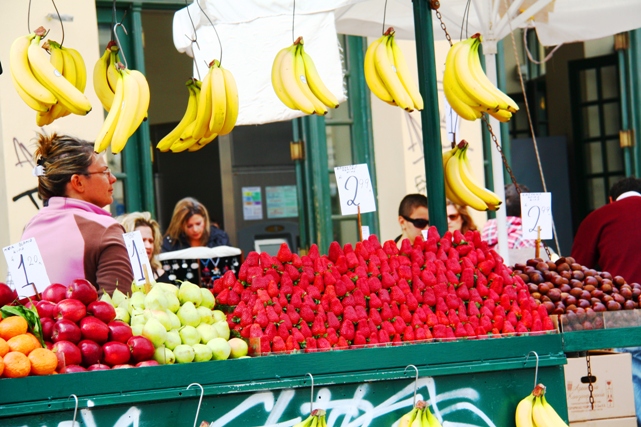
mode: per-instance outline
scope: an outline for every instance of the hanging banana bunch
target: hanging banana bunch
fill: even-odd
[[[540,426],[563,427],[567,427],[567,425],[552,406],[547,401],[545,397],[545,386],[542,384],[538,384],[530,395],[521,400],[517,406],[515,413],[515,421],[516,427],[536,427]]]
[[[370,44],[366,52],[364,63],[364,70],[366,82],[371,91],[380,99],[392,105],[398,106],[407,111],[422,110],[424,106],[422,97],[411,76],[403,54],[395,40],[395,31],[391,26],[379,39]]]
[[[481,44],[481,36],[477,33],[471,37],[453,44],[449,50],[446,60],[443,81],[444,93],[449,104],[458,115],[464,119],[473,121],[481,117],[483,113],[487,113],[501,122],[508,122],[514,113],[519,110],[517,104],[508,96],[497,88],[487,77],[482,67],[478,51]]]
[[[49,41],[41,46],[40,42],[47,32],[44,27],[40,27],[31,34],[19,37],[13,42],[10,51],[10,73],[16,90],[23,101],[31,108],[37,112],[36,121],[38,126],[48,125],[56,119],[70,114],[85,115],[91,111],[92,107],[84,92],[86,81],[86,67],[81,55],[74,49],[61,46],[57,42]]]
[[[327,411],[320,409],[316,409],[311,412],[308,418],[293,426],[294,427],[327,427],[325,416]]]
[[[279,99],[288,107],[294,110],[299,110],[307,114],[326,115],[329,108],[337,108],[339,104],[337,99],[327,88],[320,77],[312,59],[304,50],[303,38],[299,37],[292,45],[280,50],[276,56],[272,66],[271,80],[275,92]]]
[[[115,94],[116,86],[119,74],[116,67],[120,60],[119,53],[119,49],[115,41],[110,41],[107,46],[103,54],[94,65],[93,74],[94,90],[105,110],[109,113]]]
[[[198,101],[201,90],[202,83],[198,80],[191,78],[185,84],[189,92],[189,97],[186,110],[182,118],[179,122],[177,126],[158,142],[157,147],[161,152],[168,152],[174,144],[179,144],[181,136],[188,126],[192,124],[197,116],[198,106]]]
[[[470,163],[467,157],[467,151],[469,144],[463,140],[456,146],[443,154],[443,168],[445,176],[445,187],[446,197],[456,204],[463,206],[468,206],[478,211],[497,210],[502,202],[496,194],[482,186],[475,180],[471,170]]]
[[[419,400],[411,411],[405,414],[400,418],[398,426],[401,427],[442,427],[442,426],[437,417],[433,415],[426,402]]]

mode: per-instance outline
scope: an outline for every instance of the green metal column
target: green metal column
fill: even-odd
[[[440,234],[444,234],[448,228],[446,214],[444,179],[442,163],[442,153],[438,104],[438,99],[432,19],[431,10],[427,0],[414,0],[413,5],[419,81],[419,89],[424,99],[425,108],[421,113],[421,117],[426,175],[426,185],[428,197],[428,206],[431,224],[436,226]]]
[[[297,186],[297,192],[299,212],[299,248],[308,248],[310,245],[310,235],[312,223],[311,218],[313,218],[313,206],[310,194],[308,180],[305,173],[307,169],[305,166],[306,150],[301,123],[301,119],[292,119],[293,141],[301,145],[303,153],[303,158],[298,160],[294,160]]]
[[[632,148],[634,168],[637,178],[641,172],[641,153],[638,146],[641,142],[641,109],[637,106],[641,99],[639,92],[641,89],[641,83],[640,79],[641,73],[641,30],[637,29],[630,32],[630,59],[628,64],[630,80],[629,82],[630,104],[630,109],[631,127],[633,131],[633,141],[634,145]]]
[[[629,102],[628,91],[629,90],[627,74],[627,59],[626,57],[627,49],[621,48],[617,50],[619,77],[620,86],[619,84],[621,116],[621,127],[623,131],[627,131],[629,128],[629,111],[628,106]],[[624,163],[625,176],[633,176],[633,158],[632,147],[626,146],[622,147]]]
[[[502,40],[497,42],[496,66],[497,74],[497,87],[506,94],[506,76],[504,59],[505,57],[503,44]],[[509,130],[509,123],[500,123],[501,148],[509,165],[511,166],[511,144]],[[510,183],[511,179],[506,168],[503,169],[504,175],[504,183]]]

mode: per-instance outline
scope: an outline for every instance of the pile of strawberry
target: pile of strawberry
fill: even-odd
[[[392,240],[381,245],[375,235],[355,245],[331,243],[328,255],[321,255],[314,244],[307,255],[292,254],[284,244],[275,257],[265,253],[250,252],[235,278],[231,270],[214,283],[213,292],[219,305],[226,309],[231,331],[248,340],[256,353],[262,354],[303,349],[314,351],[437,339],[481,338],[505,334],[517,334],[553,330],[554,326],[545,308],[533,299],[522,279],[503,264],[503,259],[482,240],[479,232],[447,232],[441,238],[435,227],[430,227],[426,242],[417,237],[413,246],[404,239],[400,251]]]

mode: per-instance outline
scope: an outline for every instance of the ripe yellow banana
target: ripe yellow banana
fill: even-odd
[[[393,102],[392,96],[389,92],[384,83],[378,74],[375,63],[376,50],[380,44],[386,42],[387,36],[383,36],[378,39],[369,45],[364,58],[364,73],[366,82],[371,91],[380,99],[388,103]]]
[[[533,427],[532,415],[533,407],[535,397],[533,393],[521,400],[518,404],[516,408],[515,417],[515,421],[516,427]]]
[[[393,53],[389,44],[389,40],[394,35],[392,31],[384,41],[376,47],[374,60],[377,72],[392,97],[394,102],[400,107],[407,111],[413,111],[414,107],[412,100],[400,81],[393,63]]]
[[[214,65],[210,71],[211,75],[211,104],[212,112],[209,121],[209,130],[206,135],[209,135],[213,133],[218,134],[224,126],[227,107],[226,90],[224,74],[217,59],[215,60]]]
[[[423,420],[424,408],[418,408],[417,410],[414,418],[410,425],[410,427],[423,427]]]
[[[50,90],[61,103],[74,114],[85,115],[90,112],[92,108],[90,103],[86,96],[81,92],[60,73],[50,62],[47,53],[40,47],[39,43],[40,37],[36,36],[31,42],[28,49],[28,53],[29,63],[33,72],[36,77],[46,88]]]
[[[418,408],[414,407],[411,411],[405,414],[400,418],[399,423],[399,427],[410,427],[412,423],[416,417],[418,410]]]
[[[75,64],[74,59],[68,51],[68,49],[64,49],[61,45],[57,48],[61,52],[64,63],[63,75],[71,84],[82,92],[78,87],[77,82],[77,73]]]
[[[534,400],[532,411],[532,418],[534,427],[556,427],[555,420],[551,418],[542,403],[541,396],[537,396]]]
[[[234,77],[230,71],[221,67],[223,74],[225,87],[226,101],[226,111],[224,124],[218,134],[223,135],[229,134],[235,126],[238,117],[239,109],[238,89]]]
[[[150,91],[148,83],[145,76],[141,72],[137,70],[129,70],[130,74],[136,81],[138,85],[139,89],[139,98],[135,115],[134,124],[135,127],[132,133],[139,127],[143,120],[147,117],[147,113],[150,101]]]
[[[104,109],[109,112],[114,99],[114,93],[107,79],[107,70],[110,64],[111,50],[108,46],[103,54],[94,65],[93,74],[93,84],[94,90],[100,101]]]
[[[479,211],[484,211],[488,210],[488,205],[468,188],[463,181],[460,171],[460,156],[461,150],[457,150],[457,152],[449,158],[445,167],[445,179],[452,191],[462,203],[464,205]]]
[[[297,44],[295,43],[287,48],[287,50],[281,59],[279,73],[284,90],[295,107],[297,109],[307,114],[313,114],[315,111],[315,107],[311,100],[302,92],[298,77],[297,77],[295,68]]]
[[[430,409],[426,406],[423,412],[423,426],[434,427],[442,427],[442,425],[436,416],[432,413]]]
[[[189,93],[188,103],[184,114],[178,125],[159,141],[157,148],[162,152],[169,151],[170,148],[175,142],[180,141],[180,137],[187,126],[195,120],[197,109],[198,98],[200,90],[194,83],[195,79],[189,79],[186,83]]]
[[[554,422],[554,427],[568,427],[564,420],[560,417],[556,411],[547,401],[544,395],[540,396],[541,402],[543,407],[547,413],[549,418]]]
[[[507,122],[511,119],[512,115],[511,111],[500,109],[497,111],[486,111],[488,114],[495,118],[500,122]]]
[[[119,77],[117,66],[120,62],[119,53],[119,48],[115,43],[113,44],[110,43],[110,47],[109,48],[110,52],[109,61],[107,69],[107,80],[109,85],[113,92],[115,92],[115,86],[117,81]]]
[[[415,84],[406,62],[405,58],[400,48],[396,42],[394,35],[392,35],[389,42],[393,55],[395,68],[400,81],[412,100],[415,109],[420,110],[424,109],[424,102],[418,88]]]
[[[302,55],[303,49],[302,37],[301,40],[296,49],[294,67],[296,81],[301,91],[312,103],[314,107],[314,112],[318,115],[325,115],[328,111],[325,105],[312,91],[307,80],[304,60]]]
[[[15,83],[14,86],[20,86],[21,91],[17,89],[18,93],[29,106],[35,110],[44,112],[49,110],[44,106],[50,106],[56,103],[57,99],[54,94],[37,80],[31,68],[28,57],[28,50],[32,41],[37,37],[33,33],[26,36],[21,36],[14,40],[10,49],[10,71]],[[23,97],[23,93],[29,96],[28,101]],[[36,100],[37,104],[31,102],[30,99]]]
[[[446,197],[451,201],[457,205],[464,206],[465,204],[452,190],[449,185],[446,178],[444,181]],[[443,171],[445,171],[447,163],[451,157],[455,154],[458,149],[456,146],[454,148],[443,153]]]
[[[194,123],[194,127],[191,134],[196,141],[201,138],[208,132],[209,128],[210,119],[212,115],[212,91],[211,87],[212,83],[212,71],[213,65],[209,65],[211,66],[202,81],[202,86],[199,98],[197,115]]]
[[[468,189],[482,200],[489,206],[498,207],[502,202],[498,196],[493,192],[479,184],[475,179],[471,171],[469,160],[467,157],[467,151],[469,144],[463,148],[460,154],[460,159],[459,164],[461,177],[463,182]]]
[[[498,110],[499,102],[495,96],[479,83],[474,73],[479,71],[470,69],[472,61],[469,59],[474,55],[478,56],[478,37],[473,37],[460,41],[456,44],[462,44],[456,52],[454,59],[454,66],[456,77],[460,87],[465,93],[469,97],[476,103],[480,104],[483,109],[493,111]]]
[[[312,422],[315,417],[314,418],[311,414],[309,417],[302,421],[294,425],[293,427],[310,427]]]
[[[298,109],[287,93],[285,89],[280,75],[281,69],[281,64],[283,59],[288,53],[289,46],[280,50],[277,54],[273,62],[271,75],[272,85],[277,96],[286,106],[292,109]]]
[[[62,49],[64,53],[68,54],[71,58],[75,67],[76,81],[75,85],[83,94],[86,88],[87,76],[86,65],[84,60],[80,53],[76,49],[65,47],[63,45]]]
[[[305,52],[301,45],[301,54],[303,59],[306,79],[310,89],[315,96],[329,108],[338,108],[339,104],[337,99],[329,90],[325,85],[320,76],[311,57]]]
[[[118,154],[123,150],[129,138],[135,131],[140,123],[135,123],[136,117],[136,113],[140,99],[140,89],[135,77],[132,76],[128,69],[122,70],[123,100],[119,117],[113,135],[111,144],[112,154]]]
[[[461,117],[466,120],[473,121],[481,117],[482,113],[477,108],[481,106],[466,95],[464,91],[460,87],[456,76],[454,60],[458,51],[462,45],[461,43],[455,43],[449,50],[446,60],[443,81],[444,93],[448,102],[454,111]]]
[[[104,121],[100,131],[94,143],[94,151],[98,153],[106,150],[111,143],[116,126],[118,124],[124,98],[124,84],[123,79],[121,76],[116,83],[116,90],[112,106],[107,115]]]

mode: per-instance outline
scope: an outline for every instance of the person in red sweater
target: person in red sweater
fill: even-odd
[[[627,177],[614,184],[610,191],[610,203],[594,211],[587,216],[580,225],[573,243],[571,255],[579,264],[602,271],[607,271],[611,274],[621,276],[629,283],[641,283],[641,268],[639,246],[641,242],[641,228],[638,223],[641,212],[641,180],[633,177]]]

